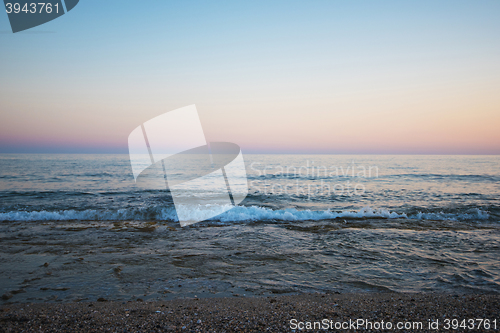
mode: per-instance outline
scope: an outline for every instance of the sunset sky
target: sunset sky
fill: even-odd
[[[82,0],[72,11],[55,20],[24,32],[12,34],[6,12],[0,15],[0,153],[30,152],[57,153],[127,153],[127,138],[131,131],[146,121],[165,112],[196,103],[207,140],[237,142],[245,153],[447,154],[500,154],[500,1],[199,1],[164,1]]]

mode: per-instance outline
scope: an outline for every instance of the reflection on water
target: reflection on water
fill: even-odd
[[[356,291],[387,291],[500,292],[499,267],[500,233],[497,225],[486,223],[473,225],[468,222],[430,221],[399,219],[346,219],[342,220],[236,223],[204,223],[182,229],[176,223],[120,221],[114,222],[11,222],[2,224],[1,233],[2,264],[1,283],[3,293],[17,293],[10,301],[93,300],[99,298],[128,300],[133,298],[152,299],[165,299],[177,297],[209,297],[234,295],[264,295],[274,293]]]

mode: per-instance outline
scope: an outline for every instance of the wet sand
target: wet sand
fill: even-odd
[[[356,294],[305,294],[289,296],[263,297],[247,297],[188,299],[148,302],[139,301],[119,302],[109,302],[103,299],[98,302],[60,303],[35,303],[3,304],[0,309],[0,332],[288,332],[301,331],[297,328],[313,328],[309,332],[324,331],[314,327],[314,322],[319,322],[333,331],[376,331],[377,325],[392,323],[392,331],[409,332],[441,332],[500,331],[500,295],[464,295],[442,294],[358,293]],[[453,325],[452,319],[466,320],[479,318],[489,320],[490,328],[482,327],[478,330],[479,321],[474,322],[475,330],[461,327],[446,329],[447,324]],[[365,320],[364,324],[354,328],[349,320],[356,322],[359,319]],[[409,321],[413,327],[399,330],[395,327],[400,323],[407,326]],[[335,329],[335,325],[343,325],[344,329]],[[434,323],[434,327],[429,328],[429,321]],[[468,320],[466,325],[473,325]],[[437,322],[438,330],[434,329]],[[496,319],[496,331],[494,325]]]

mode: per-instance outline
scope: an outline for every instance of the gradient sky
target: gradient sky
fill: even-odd
[[[127,153],[128,134],[140,124],[162,113],[196,103],[208,141],[234,141],[247,153],[500,154],[500,1],[164,1],[82,0],[75,9],[58,19],[28,31],[12,34],[6,13],[0,15],[0,152]]]

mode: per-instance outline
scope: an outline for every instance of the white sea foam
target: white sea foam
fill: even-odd
[[[444,220],[449,220],[454,221],[461,220],[459,221],[468,220],[487,220],[490,216],[488,212],[476,209],[474,211],[466,213],[446,213],[442,212],[434,213],[428,213],[420,212],[416,214],[410,216],[409,218],[413,219],[422,220],[435,220],[439,221]]]
[[[366,207],[358,211],[340,211],[340,212],[329,210],[322,211],[300,210],[294,209],[274,210],[267,208],[255,206],[249,207],[238,206],[218,217],[218,219],[225,222],[234,221],[259,221],[274,220],[289,221],[312,220],[320,220],[340,218],[373,218],[377,217],[382,218],[406,218],[406,214],[400,214],[381,209],[373,209],[369,207]]]
[[[222,214],[226,207],[218,205],[210,205],[206,206],[194,206],[178,207],[195,220],[201,220],[208,216],[213,216],[213,213],[221,214],[211,220],[224,222],[255,221],[311,221],[342,218],[352,219],[373,218],[395,219],[442,220],[460,221],[467,220],[485,220],[489,218],[489,213],[478,209],[471,212],[464,213],[420,212],[416,214],[408,215],[404,212],[399,213],[383,209],[376,209],[369,207],[365,207],[357,211],[346,210],[342,211],[326,210],[321,211],[289,209],[275,210],[268,208],[256,206],[247,207],[243,206],[237,206]],[[79,211],[73,210],[51,211],[14,211],[0,214],[0,221],[51,221],[74,220],[116,221],[125,220],[146,220],[177,221],[175,210],[170,207],[153,207],[149,208],[111,210],[87,210]]]
[[[108,221],[113,220],[117,221],[122,220],[175,220],[176,216],[172,208],[164,208],[151,212],[146,209],[136,209],[132,210],[122,209],[113,211],[109,210],[85,210],[81,211],[69,210],[55,211],[51,212],[45,211],[34,211],[30,212],[22,211],[17,211],[5,213],[0,213],[0,221],[52,221],[75,220],[87,220]]]

